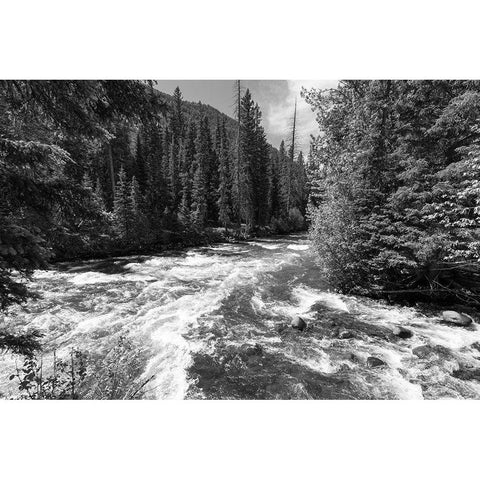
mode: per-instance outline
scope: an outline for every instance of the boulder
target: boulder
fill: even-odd
[[[288,330],[288,324],[283,322],[276,327],[276,331],[280,334],[284,332],[287,328]]]
[[[459,313],[454,311],[442,311],[442,318],[443,322],[459,326],[469,326],[474,320],[468,315],[463,313]]]
[[[257,343],[254,345],[245,344],[240,347],[240,352],[244,355],[248,357],[255,356],[261,356],[263,353],[263,349],[261,345]]]
[[[393,330],[393,334],[398,337],[404,339],[410,338],[413,336],[413,332],[410,330],[404,327],[400,326],[396,326]]]
[[[354,334],[350,331],[346,330],[343,330],[339,332],[338,337],[340,339],[349,339],[354,338]]]
[[[291,327],[300,331],[302,331],[307,327],[307,323],[300,317],[297,317],[291,321]]]
[[[451,375],[456,378],[462,380],[466,381],[470,381],[474,380],[476,381],[480,381],[480,369],[478,368],[469,368],[465,366],[460,366],[458,370],[453,371]]]
[[[371,356],[367,358],[367,366],[374,368],[386,365],[386,363],[382,360],[376,357]]]
[[[433,348],[428,345],[421,345],[412,349],[412,354],[420,358],[424,358],[428,356],[432,353],[432,349]]]
[[[332,328],[329,333],[332,338],[338,338],[340,334],[340,327],[336,326],[337,327]]]

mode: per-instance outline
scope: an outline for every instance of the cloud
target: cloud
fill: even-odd
[[[266,128],[271,137],[283,139],[288,143],[291,133],[293,119],[295,99],[297,99],[297,123],[298,143],[299,149],[307,153],[309,148],[310,136],[318,134],[318,127],[315,119],[315,115],[309,106],[300,95],[302,87],[308,88],[333,88],[337,86],[338,80],[287,80],[282,96],[278,96],[269,100],[265,117]]]

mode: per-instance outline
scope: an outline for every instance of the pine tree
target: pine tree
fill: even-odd
[[[174,89],[173,100],[173,111],[172,115],[171,124],[172,137],[178,141],[184,138],[184,119],[182,109],[182,103],[183,101],[181,92],[178,86]]]
[[[146,188],[148,171],[145,143],[140,128],[136,137],[136,145],[135,164],[133,170],[133,174],[136,178],[138,180],[139,186],[142,192],[145,192]]]
[[[180,145],[174,136],[170,145],[169,153],[168,166],[168,185],[170,201],[170,204],[172,212],[176,212],[178,207],[179,201],[180,186],[179,163],[179,155]]]
[[[127,235],[130,237],[141,241],[141,234],[143,230],[142,197],[139,184],[135,176],[133,176],[128,189],[128,199],[126,217],[127,215]]]
[[[236,218],[238,231],[240,231],[242,219],[242,207],[243,203],[242,194],[243,171],[241,153],[242,155],[241,148],[242,123],[241,116],[241,84],[240,80],[237,80],[235,85],[236,89],[236,99],[237,129],[235,155],[235,160],[231,169],[232,181],[232,206],[233,213]]]
[[[302,216],[305,215],[306,207],[308,199],[307,188],[307,180],[305,164],[303,157],[303,152],[300,151],[294,164],[293,173],[293,205],[301,212]]]
[[[279,174],[280,206],[281,204],[280,213],[283,216],[287,216],[290,200],[289,201],[290,193],[290,162],[289,158],[286,153],[285,148],[285,144],[282,139],[279,150],[278,157],[279,170]]]
[[[93,194],[94,201],[98,209],[102,211],[102,212],[106,212],[106,208],[105,201],[103,196],[101,184],[99,179],[97,178],[94,189]]]
[[[197,132],[196,126],[194,122],[191,122],[188,126],[185,145],[183,145],[180,157],[181,159],[181,171],[180,175],[181,183],[181,200],[179,212],[180,221],[185,226],[189,226],[192,207],[193,178],[195,171],[196,140]]]
[[[256,160],[257,150],[256,125],[257,127],[255,107],[248,88],[245,94],[241,100],[240,109],[241,126],[240,145],[240,155],[239,170],[241,182],[239,186],[240,196],[240,206],[242,218],[245,220],[247,235],[251,232],[255,224],[255,204],[253,180],[253,171]]]
[[[207,137],[208,149],[208,158],[206,164],[205,177],[206,175],[206,189],[207,211],[207,218],[210,224],[215,224],[218,220],[218,208],[217,203],[218,199],[219,177],[218,157],[217,152],[213,147],[212,144],[210,128],[207,116],[205,119],[207,123],[208,133]],[[218,129],[219,127],[217,123],[217,129],[216,136],[219,135]]]
[[[155,124],[150,124],[146,129],[145,134],[146,144],[145,142],[147,173],[147,180],[145,194],[145,211],[150,227],[154,230],[158,230],[161,226],[163,212],[167,203],[167,190],[163,173],[163,161],[164,145],[163,140],[164,136],[161,127]]]
[[[272,148],[270,152],[269,159],[271,175],[271,195],[270,193],[271,201],[271,215],[275,218],[280,216],[281,202],[281,194],[280,190],[281,184],[281,173],[279,165],[279,153],[277,149]]]
[[[272,172],[270,167],[269,154],[269,146],[266,140],[266,136],[263,128],[261,124],[261,113],[257,103],[253,110],[255,124],[254,131],[254,146],[255,152],[251,169],[252,175],[253,202],[255,223],[258,225],[263,226],[267,224],[270,218],[272,181],[271,180]]]
[[[310,223],[316,211],[320,206],[320,205],[326,201],[326,185],[325,170],[324,166],[320,161],[317,154],[314,141],[312,141],[310,147],[307,165],[307,184],[308,198],[306,210],[306,218]]]
[[[218,204],[218,221],[225,229],[227,232],[227,227],[230,221],[230,216],[231,214],[229,196],[230,189],[229,160],[229,153],[228,140],[226,136],[225,125],[224,121],[222,127],[218,126],[217,131],[216,144],[217,142],[218,168],[219,184],[217,206]]]
[[[195,152],[194,172],[192,190],[192,212],[191,216],[194,226],[198,229],[202,229],[205,225],[207,214],[207,187],[206,170],[210,157],[210,134],[208,122],[205,116],[200,122],[197,131],[195,146],[196,154]]]
[[[119,237],[123,239],[127,238],[128,232],[129,204],[128,196],[129,198],[127,179],[123,165],[120,169],[115,187],[114,197],[113,220],[114,231]]]

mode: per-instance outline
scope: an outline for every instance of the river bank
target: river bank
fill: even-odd
[[[148,386],[136,398],[176,399],[189,398],[313,398],[388,399],[405,398],[480,398],[480,352],[480,332],[476,323],[465,327],[443,324],[440,311],[425,312],[420,308],[394,305],[362,297],[343,295],[328,291],[305,234],[263,238],[237,243],[222,243],[180,251],[61,264],[56,270],[36,272],[31,286],[41,297],[12,313],[8,320],[12,328],[36,328],[44,334],[43,366],[48,370],[54,353],[59,358],[68,358],[72,349],[85,353],[90,374],[81,391],[82,398],[126,398],[146,381]],[[5,355],[0,361],[0,393],[6,397],[18,395],[18,382],[8,379],[15,367],[15,358]],[[122,379],[113,396],[108,385],[108,373],[112,368]],[[299,317],[304,318],[308,326],[303,332],[290,328],[291,321]],[[404,338],[394,332],[400,325],[413,334]]]
[[[50,262],[52,264],[64,262],[84,261],[117,257],[139,255],[152,255],[159,254],[170,251],[180,251],[192,248],[213,245],[221,243],[237,243],[263,237],[273,238],[286,235],[267,228],[257,230],[248,235],[245,234],[244,230],[240,230],[231,228],[226,230],[218,227],[214,228],[212,227],[200,232],[183,232],[165,231],[161,238],[145,243],[137,242],[133,244],[122,242],[112,242],[100,249],[91,249],[83,251],[55,253]],[[291,231],[290,234],[299,234],[306,233],[305,230]]]

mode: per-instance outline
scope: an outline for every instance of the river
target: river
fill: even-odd
[[[17,327],[34,327],[43,333],[45,366],[54,351],[61,358],[74,348],[86,352],[100,365],[109,359],[117,363],[129,382],[141,385],[148,380],[141,398],[171,399],[394,399],[480,398],[480,332],[476,324],[466,328],[442,324],[437,313],[428,315],[417,309],[395,306],[363,298],[331,293],[322,279],[306,235],[292,235],[232,244],[224,244],[150,256],[136,256],[56,265],[54,270],[36,272],[31,285],[42,297],[13,312],[8,321]],[[0,391],[4,397],[16,396],[17,383],[8,379],[15,364],[13,356],[3,354],[0,360]],[[302,332],[288,326],[297,315],[306,320],[308,327]],[[413,332],[412,338],[398,338],[392,331],[399,324]],[[120,338],[129,343],[118,355],[112,357]],[[384,361],[384,365],[374,366],[366,360],[372,356]],[[98,398],[94,391],[101,391],[98,384],[86,398]]]

